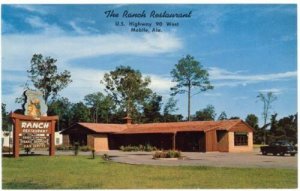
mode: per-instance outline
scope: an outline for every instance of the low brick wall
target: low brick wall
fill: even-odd
[[[87,135],[87,144],[89,147],[94,148],[96,152],[101,151],[108,151],[109,149],[108,142],[108,138],[107,134],[91,134]]]

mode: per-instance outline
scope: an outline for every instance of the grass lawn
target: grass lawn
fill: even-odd
[[[99,156],[95,159],[90,159],[89,156],[57,156],[53,157],[43,156],[30,156],[26,157],[21,157],[17,159],[2,157],[2,164],[3,178],[2,183],[3,189],[67,189],[84,188],[88,189],[112,188],[116,189],[127,188],[136,188],[140,189],[145,188],[297,188],[297,170],[289,169],[273,169],[251,168],[244,169],[238,168],[197,167],[177,167],[157,166],[133,165],[121,164],[103,160]]]

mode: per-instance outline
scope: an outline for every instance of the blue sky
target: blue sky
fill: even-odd
[[[214,89],[192,97],[192,114],[210,104],[214,106],[218,115],[224,110],[228,116],[239,116],[244,119],[248,113],[255,113],[261,120],[262,104],[257,99],[258,92],[274,92],[278,98],[273,105],[271,113],[277,112],[280,117],[295,114],[297,110],[297,12],[296,5],[200,5],[51,5],[25,5],[2,5],[2,102],[6,103],[9,111],[19,108],[18,104],[14,103],[15,98],[21,95],[23,90],[22,86],[27,80],[26,70],[29,69],[30,59],[35,52],[58,59],[58,66],[60,70],[68,69],[71,73],[73,82],[59,94],[68,98],[73,102],[82,101],[85,95],[98,91],[104,91],[99,82],[105,73],[120,65],[127,65],[139,70],[145,75],[150,76],[152,80],[151,88],[163,97],[164,102],[169,98],[169,90],[172,85],[170,73],[179,59],[188,54],[192,55],[209,71],[210,79]],[[137,13],[144,11],[149,14],[153,10],[158,12],[187,13],[192,10],[191,18],[168,19],[140,18],[131,19],[127,18],[106,18],[104,12],[110,9],[121,14],[126,10]],[[153,25],[157,22],[179,22],[179,27],[162,27],[162,33],[142,33],[130,32],[130,26],[118,27],[113,24],[117,21],[123,21],[127,26],[129,21],[140,22],[149,22]],[[186,95],[175,96],[178,101],[178,113],[187,116],[187,104]]]

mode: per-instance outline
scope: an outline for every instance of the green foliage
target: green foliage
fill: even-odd
[[[2,103],[1,107],[2,117],[2,130],[5,131],[9,131],[13,130],[11,129],[11,125],[12,125],[9,117],[9,113],[6,110],[6,104]]]
[[[95,159],[95,149],[92,149],[92,158]]]
[[[253,128],[254,132],[253,136],[253,140],[254,144],[261,144],[263,141],[263,133],[262,129],[259,128],[258,121],[258,117],[254,114],[248,114],[245,120],[246,123]]]
[[[179,114],[180,115],[176,114],[172,114],[178,110],[177,104],[177,100],[176,100],[172,97],[170,97],[167,102],[164,106],[163,113],[163,120],[161,121],[168,122],[177,122],[182,121],[183,117],[183,116]]]
[[[30,79],[33,84],[33,86],[42,92],[44,96],[46,103],[48,102],[48,98],[54,98],[57,96],[58,92],[65,88],[68,84],[72,82],[71,77],[71,75],[69,71],[65,70],[61,73],[58,73],[57,67],[56,64],[57,60],[50,57],[46,57],[44,58],[42,54],[34,54],[31,60],[31,65],[29,70],[27,70]]]
[[[31,150],[31,148],[25,148],[24,151],[25,151],[28,156],[29,154],[29,153]]]
[[[100,157],[90,161],[90,156],[80,156],[76,157],[68,156],[40,157],[27,156],[29,157],[21,157],[17,159],[5,157],[2,157],[2,188],[5,189],[196,189],[247,188],[269,188],[297,188],[297,169],[252,168],[232,168],[214,167],[192,166],[172,166],[132,165],[116,163],[104,160]]]
[[[148,152],[155,151],[158,149],[154,146],[149,145],[151,144],[145,144],[147,145],[142,145],[134,146],[130,145],[124,146],[120,146],[120,150],[125,152],[138,151],[144,151]]]
[[[137,70],[132,69],[128,65],[127,67],[123,66],[118,66],[115,70],[105,74],[103,79],[100,83],[104,84],[106,88],[105,90],[110,94],[116,103],[121,109],[125,109],[128,116],[135,117],[135,115],[139,109],[139,107],[143,104],[145,100],[152,92],[148,87],[151,81],[149,77],[143,78],[142,74]]]
[[[240,119],[240,117],[238,116],[233,116],[228,119],[233,120]]]
[[[222,111],[218,118],[218,120],[227,120],[227,116],[225,112],[226,111]]]
[[[181,156],[181,152],[179,151],[173,150],[170,150],[166,151],[156,151],[153,156],[154,159],[161,158],[180,158]]]
[[[277,114],[273,114],[272,116],[271,114],[271,127],[269,131],[268,130],[267,142],[270,143],[274,141],[282,140],[286,140],[292,143],[296,144],[297,142],[297,114],[286,117],[281,118],[283,119],[277,120],[276,117],[277,119]]]
[[[102,158],[104,159],[102,160],[110,160],[110,158],[108,154],[103,154]]]
[[[213,89],[213,87],[210,83],[209,78],[209,74],[202,66],[198,61],[194,60],[194,57],[187,55],[187,56],[179,60],[178,64],[176,64],[174,69],[171,71],[172,81],[176,83],[176,85],[175,86],[171,88],[172,93],[170,94],[173,96],[177,94],[178,94],[188,93],[188,120],[190,120],[190,107],[191,89],[195,87],[196,88],[198,92],[194,94],[194,95],[204,91],[206,91],[210,89]]]
[[[6,146],[3,146],[2,148],[2,152],[12,152],[13,150],[14,149]]]
[[[57,145],[55,146],[56,150],[63,151],[68,151],[73,149],[73,147],[71,146],[61,145]]]
[[[103,122],[110,123],[111,121],[111,117],[113,113],[116,108],[115,104],[113,100],[110,96],[106,96],[104,95],[100,92],[96,92],[96,93],[89,94],[84,97],[85,104],[88,106],[92,115],[92,121],[97,123],[99,122]]]
[[[80,146],[79,149],[80,151],[85,152],[92,151],[93,149],[88,146]]]
[[[76,142],[74,144],[74,155],[77,156],[79,152],[79,144],[80,143]]]
[[[90,117],[90,112],[89,108],[85,105],[84,106],[83,102],[79,102],[79,103],[72,104],[71,111],[71,119],[72,123],[81,122],[90,122],[92,121]]]
[[[216,115],[214,106],[210,105],[206,105],[208,106],[202,110],[196,112],[195,117],[194,115],[193,120],[206,121],[212,121],[214,120]]]
[[[259,128],[258,125],[258,117],[254,114],[248,114],[245,120],[245,122],[249,125],[254,129],[258,129]]]
[[[58,128],[57,129],[57,130],[61,130],[67,128],[72,124],[71,118],[72,114],[71,111],[72,103],[67,99],[69,98],[62,97],[54,100],[51,100],[49,104],[48,105],[48,116],[57,115],[59,116],[59,120],[57,124],[56,124]]]
[[[167,115],[175,112],[179,110],[178,109],[177,104],[178,100],[176,100],[172,97],[170,97],[164,107],[163,112],[164,115]]]
[[[162,102],[162,96],[158,95],[155,93],[154,93],[149,96],[149,97],[145,99],[145,101],[143,105],[143,122],[147,123],[152,122],[160,122],[162,118],[161,114],[160,113]]]

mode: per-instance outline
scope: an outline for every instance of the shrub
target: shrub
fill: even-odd
[[[56,147],[55,145],[56,150],[67,151],[68,150],[72,150],[72,146],[61,145],[57,145]]]
[[[74,144],[74,155],[77,156],[79,151],[79,144],[80,143],[76,142]]]
[[[3,146],[2,148],[2,152],[10,152],[8,151],[12,152],[13,150],[12,146],[11,148],[10,148],[6,146]]]
[[[27,155],[29,155],[29,153],[31,150],[31,148],[26,148],[24,149]]]
[[[158,149],[154,146],[149,145],[151,144],[146,144],[145,149],[145,151],[149,152],[154,151],[156,151]]]
[[[123,152],[139,151],[144,151],[148,152],[155,151],[158,149],[154,146],[149,145],[151,144],[148,144],[144,145],[134,146],[130,145],[124,146],[120,146],[120,150],[125,151]]]
[[[105,154],[101,157],[105,160],[110,160],[110,158],[108,154]]]
[[[80,151],[87,152],[87,151],[91,151],[92,149],[88,146],[81,146],[80,149]]]
[[[154,159],[159,158],[180,158],[181,156],[181,155],[180,151],[170,150],[166,151],[158,151],[154,153],[153,157]]]
[[[95,159],[95,149],[92,149],[92,158]]]

